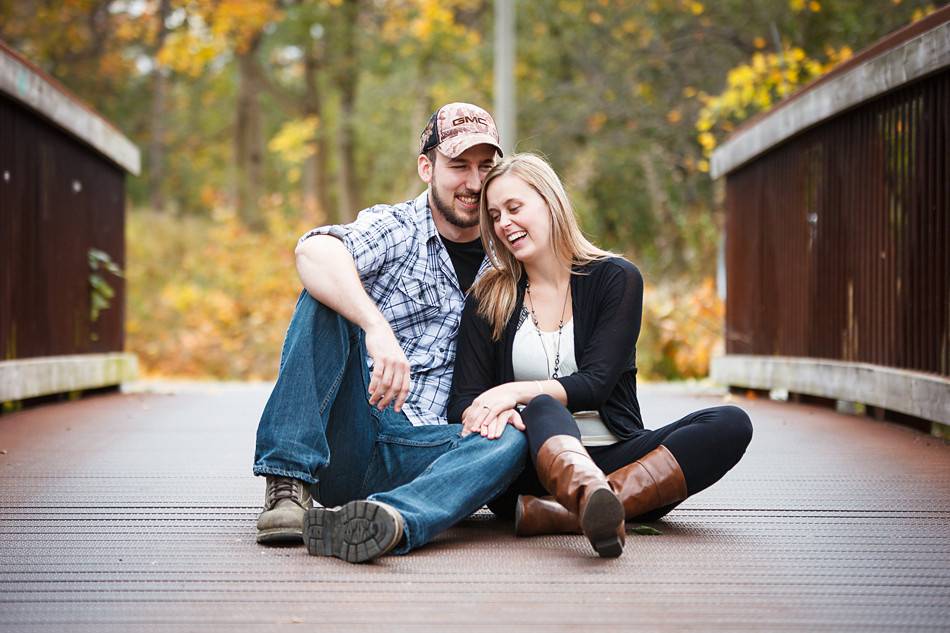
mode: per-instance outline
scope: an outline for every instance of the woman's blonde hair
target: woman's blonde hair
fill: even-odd
[[[490,323],[493,340],[500,340],[506,324],[511,317],[516,303],[518,283],[525,272],[523,266],[506,247],[496,242],[493,229],[493,222],[488,212],[487,191],[495,179],[507,174],[515,175],[537,192],[545,202],[551,216],[551,245],[556,258],[567,267],[581,266],[614,255],[593,245],[580,230],[570,201],[560,179],[553,169],[543,158],[531,153],[518,153],[503,159],[492,168],[482,184],[479,217],[480,235],[486,253],[493,266],[475,284],[472,290],[479,303],[478,313]]]

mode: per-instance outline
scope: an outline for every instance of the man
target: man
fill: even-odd
[[[478,237],[478,205],[481,182],[501,152],[494,122],[487,112],[471,104],[451,103],[436,110],[422,134],[416,167],[428,190],[410,202],[366,208],[352,224],[320,227],[302,237],[296,249],[298,271],[304,286],[285,339],[278,378],[258,427],[254,474],[268,477],[264,510],[258,519],[258,543],[304,539],[310,554],[334,556],[350,562],[369,561],[388,552],[405,553],[429,540],[503,491],[523,467],[527,448],[523,434],[514,430],[493,441],[474,433],[461,437],[461,424],[446,425],[445,414],[455,354],[455,338],[467,289],[486,262]],[[312,508],[311,490],[319,504]]]

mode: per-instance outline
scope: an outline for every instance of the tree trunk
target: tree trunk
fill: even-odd
[[[237,54],[239,81],[235,134],[235,154],[237,171],[235,187],[236,195],[236,206],[239,216],[247,226],[255,230],[263,229],[264,219],[259,206],[263,176],[264,144],[262,126],[262,115],[259,97],[263,87],[256,58],[261,38],[259,33],[251,41],[245,51]]]
[[[317,51],[312,46],[305,59],[305,101],[304,108],[305,116],[316,117],[318,124],[313,141],[316,148],[315,155],[306,161],[303,179],[303,193],[306,219],[316,225],[326,222],[331,207],[328,188],[329,184],[327,161],[328,145],[323,114],[322,97],[318,82],[319,59]]]
[[[148,184],[150,205],[153,211],[161,212],[165,210],[166,202],[164,187],[165,171],[165,129],[164,125],[168,84],[167,74],[158,62],[158,56],[162,49],[167,36],[166,20],[170,12],[170,0],[161,0],[156,17],[158,21],[158,31],[154,58],[155,62],[152,79],[153,89],[149,126],[148,161]]]
[[[342,8],[343,20],[339,34],[340,42],[339,57],[336,61],[335,83],[340,95],[340,118],[337,137],[337,147],[339,155],[338,187],[338,219],[342,222],[352,221],[361,207],[356,176],[355,152],[354,115],[357,88],[358,70],[356,43],[356,32],[359,13],[359,0],[345,0]]]

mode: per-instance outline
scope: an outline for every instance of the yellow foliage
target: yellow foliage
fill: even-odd
[[[458,0],[449,3],[445,0],[415,0],[414,4],[418,12],[409,21],[409,33],[418,41],[424,43],[432,43],[444,38],[457,42],[466,42],[472,47],[480,41],[480,34],[456,22],[453,7],[466,4]]]
[[[734,123],[741,121],[753,113],[770,109],[775,103],[798,87],[815,79],[841,61],[849,58],[853,54],[848,47],[826,50],[826,62],[809,58],[803,49],[791,46],[779,54],[755,52],[747,63],[740,64],[727,73],[725,89],[719,95],[711,96],[701,94],[697,96],[702,105],[696,120],[697,139],[707,158],[718,144],[717,137],[723,136],[731,130]]]
[[[212,32],[217,38],[232,41],[235,49],[240,53],[245,52],[251,41],[269,22],[280,19],[281,13],[277,6],[272,0],[201,0],[206,7],[207,19],[211,25]]]
[[[805,0],[789,0],[789,6],[791,10],[797,13],[803,11],[805,7]]]
[[[933,4],[929,4],[924,7],[915,9],[912,15],[911,21],[915,22],[920,20],[936,11],[938,7]]]
[[[277,212],[269,212],[266,233],[249,232],[231,212],[221,208],[216,218],[185,218],[135,211],[129,214],[127,229],[128,256],[127,261],[128,291],[127,347],[139,356],[145,375],[203,378],[262,380],[275,377],[281,344],[300,286],[294,266],[293,249],[297,239],[308,227],[290,222]]]
[[[635,85],[635,90],[638,96],[648,103],[652,103],[655,97],[654,90],[651,84],[645,83],[639,83]]]
[[[690,3],[690,11],[695,15],[701,15],[704,11],[704,6],[702,3],[694,1]]]
[[[301,287],[295,270],[293,251],[297,239],[308,227],[288,220],[278,212],[268,212],[266,232],[249,232],[229,209],[219,207],[216,218],[182,217],[139,211],[129,213],[127,228],[128,315],[126,332],[128,349],[138,355],[144,375],[213,379],[270,380],[276,376],[283,337]],[[646,287],[642,332],[638,346],[639,364],[645,378],[687,378],[707,375],[710,355],[720,347],[723,309],[711,278],[696,286],[671,285]]]
[[[201,76],[209,62],[225,50],[225,41],[212,38],[209,32],[189,29],[170,33],[157,57],[158,63],[179,73],[194,77]]]
[[[645,379],[669,379],[703,377],[708,375],[710,358],[722,349],[722,330],[724,307],[716,292],[714,279],[706,278],[697,286],[685,286],[678,284],[659,286],[647,285],[645,289],[643,319],[640,339],[638,343],[638,364]]]
[[[821,11],[821,5],[818,1],[814,0],[812,0],[809,4],[808,6],[811,11],[816,13]]]
[[[671,124],[675,124],[679,123],[682,118],[682,114],[677,108],[668,112],[666,116],[667,121]]]
[[[640,29],[638,40],[638,43],[641,48],[645,48],[650,45],[654,37],[654,32],[648,27],[644,26],[644,27]]]
[[[578,0],[562,0],[559,4],[560,10],[574,16],[580,16],[583,9],[583,3]]]
[[[767,44],[766,39],[756,36],[753,41],[755,48],[760,49],[764,49]]]
[[[607,120],[607,115],[602,112],[596,112],[589,117],[587,122],[588,126],[588,130],[592,133],[598,133]]]
[[[320,122],[316,116],[302,118],[286,121],[268,143],[268,149],[278,155],[287,163],[291,165],[297,165],[305,161],[316,153],[316,146],[314,142],[314,138]]]
[[[741,65],[727,72],[727,83],[732,88],[740,88],[751,83],[755,78],[755,70],[753,66]],[[757,58],[764,63],[764,59],[761,55],[753,56],[753,63]]]

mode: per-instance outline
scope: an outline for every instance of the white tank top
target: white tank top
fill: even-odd
[[[517,330],[513,341],[512,356],[513,371],[515,381],[549,380],[554,370],[554,364],[558,349],[558,331],[540,333],[529,316],[523,319]],[[596,411],[581,411],[572,413],[581,433],[582,443],[586,446],[604,446],[616,443],[620,440],[610,432]],[[564,324],[560,338],[560,360],[558,368],[558,376],[566,376],[577,372],[573,333],[573,319]]]

